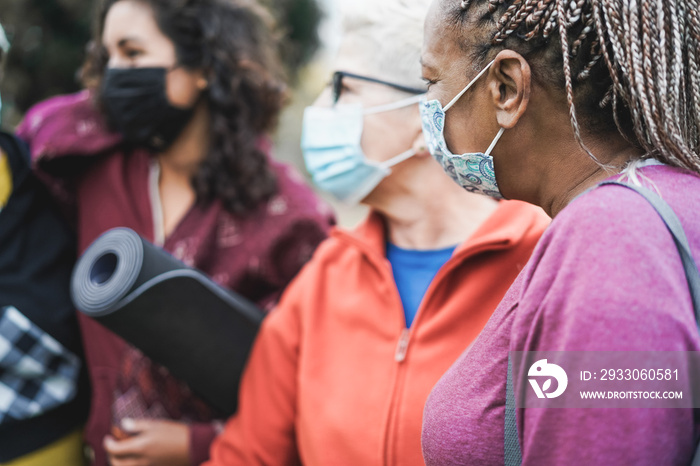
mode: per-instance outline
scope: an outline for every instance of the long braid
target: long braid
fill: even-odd
[[[561,68],[574,136],[581,146],[595,159],[582,141],[576,102],[576,90],[584,87],[598,96],[601,107],[609,107],[619,132],[652,156],[670,164],[700,172],[700,21],[700,0],[469,0],[461,2],[463,12],[474,4],[487,1],[490,14],[497,17],[492,43],[518,49],[515,41],[532,43],[526,51],[559,43],[561,47]],[[609,74],[608,85],[600,79]],[[558,34],[558,43],[549,39]]]
[[[645,89],[653,85],[654,79],[654,72],[653,61],[657,48],[656,44],[657,30],[655,23],[651,19],[653,16],[653,10],[651,2],[642,1],[641,4],[641,24],[639,28],[642,35],[642,43],[647,45],[648,53],[642,53],[639,49],[639,45],[635,43],[636,59],[642,59],[641,74],[643,77],[643,85]],[[653,94],[647,99],[642,102],[651,107],[649,109],[653,118],[647,120],[652,122],[659,119],[663,102],[658,101],[658,96]],[[657,129],[653,123],[649,123],[649,127],[652,143],[655,147],[659,147],[660,142]]]
[[[634,102],[633,106],[640,109],[642,128],[639,135],[644,139],[643,144],[647,146],[653,144],[657,145],[661,143],[655,123],[658,117],[645,90],[651,83],[646,81],[646,75],[644,71],[644,61],[640,45],[636,38],[641,35],[638,5],[634,0],[623,5],[623,25],[625,32],[625,43],[627,54],[627,66],[630,71],[628,78],[631,86],[637,92],[631,92],[630,94]],[[652,141],[648,140],[650,134]]]
[[[622,56],[620,38],[622,26],[619,20],[611,22],[611,18],[617,19],[619,15],[611,14],[609,10],[603,10],[599,2],[593,2],[593,14],[596,24],[596,30],[599,31],[599,39],[605,43],[601,50],[612,79],[612,106],[613,118],[618,130],[629,141],[630,139],[625,132],[621,122],[620,107],[629,100],[627,89],[623,83],[623,77],[626,73],[626,67],[624,63],[614,62],[613,56]],[[636,139],[645,137],[638,130],[641,126],[638,113],[630,110],[630,118],[632,121],[632,126]],[[618,33],[616,34],[613,28],[608,25],[612,24],[617,27]]]
[[[700,66],[698,62],[700,58],[700,2],[695,0],[691,0],[689,12],[689,41],[688,45],[689,53],[693,55],[693,58],[689,60],[689,71],[691,95],[696,115],[700,115]],[[695,125],[693,129],[696,142],[694,149],[697,152],[699,148],[697,142],[700,137],[700,120],[694,120]]]
[[[569,49],[568,32],[568,28],[573,24],[580,19],[580,9],[578,9],[578,4],[570,3],[569,6],[575,5],[577,9],[567,12],[566,8],[565,1],[559,1],[557,5],[559,28],[559,32],[562,46],[563,62],[567,100],[569,108],[570,119],[576,140],[586,153],[595,161],[600,164],[597,158],[588,148],[583,141],[580,132],[574,99],[572,71],[570,62],[571,54]]]

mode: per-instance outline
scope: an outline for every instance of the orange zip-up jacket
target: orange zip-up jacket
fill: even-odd
[[[386,234],[382,217],[375,213],[352,233],[336,228],[285,292],[277,308],[266,318],[255,344],[242,381],[238,413],[229,420],[224,431],[212,445],[210,466],[237,465],[288,465],[323,466],[422,465],[421,430],[424,404],[434,384],[478,335],[529,256],[550,219],[538,208],[516,201],[504,201],[470,238],[458,247],[449,261],[441,268],[426,293],[411,328],[407,330],[402,304],[385,251]]]

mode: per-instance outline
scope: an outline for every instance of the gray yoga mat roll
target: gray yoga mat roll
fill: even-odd
[[[171,373],[188,384],[193,391],[226,416],[234,413],[237,406],[240,377],[264,314],[255,305],[238,295],[217,285],[202,273],[185,265],[160,248],[153,245],[128,228],[116,228],[105,233],[88,248],[78,262],[73,272],[71,287],[72,298],[77,309],[96,320],[140,350],[153,360],[169,369]]]

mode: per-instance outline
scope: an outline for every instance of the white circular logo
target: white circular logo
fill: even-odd
[[[555,364],[548,363],[546,359],[542,359],[535,362],[530,368],[528,372],[528,377],[549,377],[541,387],[536,379],[530,378],[528,379],[538,398],[555,398],[563,394],[568,384],[568,377],[563,368]],[[552,378],[556,379],[557,383],[556,390],[549,392],[551,386]]]

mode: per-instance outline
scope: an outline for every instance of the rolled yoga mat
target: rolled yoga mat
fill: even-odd
[[[169,369],[171,373],[188,384],[196,394],[226,415],[234,413],[237,406],[240,377],[263,316],[257,307],[242,297],[216,284],[202,273],[185,265],[160,248],[153,245],[128,228],[116,228],[105,233],[86,250],[73,271],[71,291],[76,309],[93,318],[140,350],[153,360]]]

